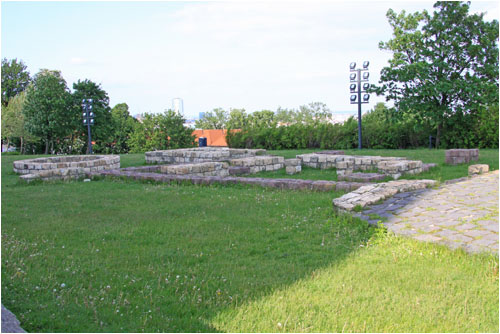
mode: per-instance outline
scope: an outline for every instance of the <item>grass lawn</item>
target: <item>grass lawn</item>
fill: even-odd
[[[245,186],[206,186],[153,184],[133,181],[109,180],[86,182],[22,183],[12,171],[12,162],[26,156],[2,156],[2,283],[2,303],[17,315],[23,328],[29,332],[338,332],[498,332],[498,255],[474,255],[391,235],[349,216],[336,216],[330,202],[343,193],[298,192]],[[122,167],[144,165],[144,155],[122,155]],[[299,153],[285,152],[292,156]]]

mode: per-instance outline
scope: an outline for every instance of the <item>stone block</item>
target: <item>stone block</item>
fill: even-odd
[[[299,165],[297,166],[286,166],[286,173],[290,175],[296,174],[301,172],[301,166]]]
[[[489,171],[489,165],[485,164],[477,164],[473,165],[470,165],[468,168],[468,174],[469,176],[481,174],[486,173]]]

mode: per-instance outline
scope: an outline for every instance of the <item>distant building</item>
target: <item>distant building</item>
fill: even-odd
[[[135,114],[131,116],[134,118],[141,123],[142,123],[143,119],[143,118],[142,114]]]
[[[176,113],[182,115],[184,115],[183,100],[182,98],[174,98],[172,101],[172,110]]]

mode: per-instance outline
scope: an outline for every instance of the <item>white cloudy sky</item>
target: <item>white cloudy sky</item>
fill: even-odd
[[[2,30],[1,57],[23,59],[33,75],[41,68],[60,69],[70,88],[77,79],[88,79],[100,83],[110,96],[111,106],[124,102],[129,105],[131,113],[160,112],[171,107],[173,97],[183,97],[186,117],[193,117],[217,107],[230,108],[244,108],[248,111],[267,109],[275,110],[278,106],[292,108],[314,101],[325,102],[333,112],[356,111],[356,107],[349,104],[348,78],[350,61],[370,60],[371,82],[376,82],[390,55],[378,49],[378,43],[391,38],[391,31],[385,15],[388,9],[411,12],[424,9],[432,11],[433,2],[417,1],[341,1],[205,2],[3,2],[1,6]],[[498,19],[498,1],[472,1],[471,12],[487,12],[486,20]],[[373,96],[367,109],[385,98]]]

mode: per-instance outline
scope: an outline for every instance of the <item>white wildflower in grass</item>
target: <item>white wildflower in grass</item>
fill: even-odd
[[[63,282],[61,285],[61,288],[65,288],[66,286],[65,282],[64,284]]]

